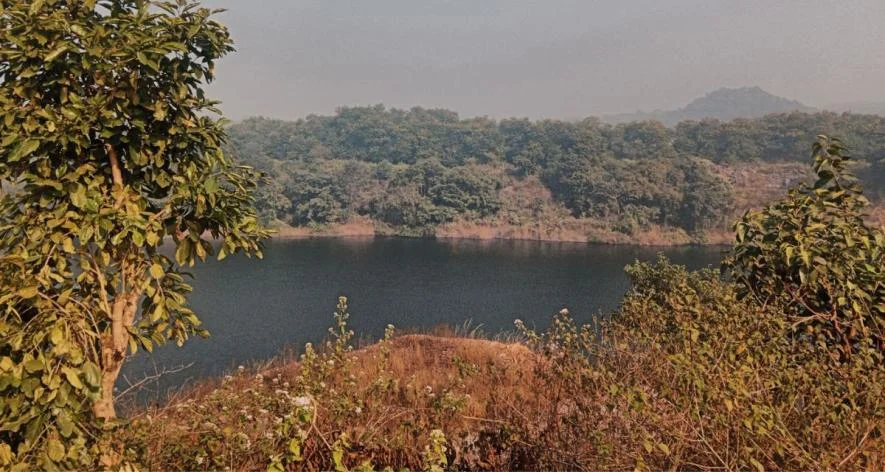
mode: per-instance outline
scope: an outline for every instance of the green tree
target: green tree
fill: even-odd
[[[864,221],[864,209],[868,204],[860,186],[848,169],[852,161],[839,140],[820,136],[814,146],[814,168],[819,180],[812,186],[806,185],[790,190],[788,197],[758,212],[748,213],[736,226],[737,240],[728,264],[732,275],[743,284],[743,296],[751,296],[763,302],[779,301],[789,308],[788,313],[795,329],[824,346],[831,346],[844,362],[857,353],[881,355],[885,342],[885,235],[882,230],[869,227]]]
[[[192,1],[90,0],[3,0],[0,15],[0,179],[14,183],[19,190],[4,196],[0,205],[0,376],[2,440],[22,458],[44,443],[49,461],[60,462],[72,455],[51,438],[76,436],[89,421],[89,412],[104,421],[115,417],[113,386],[128,353],[173,339],[181,345],[191,334],[203,334],[198,317],[187,306],[188,285],[181,268],[215,253],[207,237],[221,239],[219,258],[241,251],[260,255],[263,231],[257,222],[252,194],[257,178],[250,169],[233,165],[220,148],[225,138],[223,124],[212,117],[216,103],[204,96],[203,85],[213,79],[215,62],[233,49],[227,29],[212,18],[214,13]],[[167,237],[175,248],[173,259],[159,251]]]

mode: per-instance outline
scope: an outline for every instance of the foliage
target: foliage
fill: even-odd
[[[736,242],[733,256],[728,262],[731,274],[745,286],[744,294],[765,303],[782,302],[796,330],[846,360],[858,353],[881,353],[885,345],[885,232],[865,226],[863,209],[868,203],[848,168],[852,161],[839,140],[820,136],[814,147],[814,169],[819,177],[813,186],[803,185],[790,191],[786,199],[772,204],[763,210],[746,215],[736,226]]]
[[[627,269],[634,286],[608,331],[614,349],[627,349],[658,358],[653,375],[626,380],[628,387],[647,392],[660,403],[642,413],[644,429],[654,442],[667,445],[668,454],[641,454],[640,461],[654,469],[693,465],[731,469],[819,469],[872,467],[878,461],[885,410],[882,398],[885,379],[881,353],[855,357],[850,363],[833,363],[833,352],[795,335],[790,320],[784,316],[784,305],[774,300],[766,304],[738,296],[743,286],[721,281],[713,272],[692,273],[661,260],[657,265],[638,263]]]
[[[760,169],[768,164],[797,160],[809,140],[826,129],[835,130],[852,142],[863,165],[857,168],[873,197],[884,190],[882,175],[885,141],[877,131],[883,127],[882,117],[831,113],[788,113],[755,119],[686,121],[671,129],[651,120],[611,125],[592,118],[576,122],[508,118],[497,122],[484,118],[462,119],[452,111],[417,108],[401,110],[378,107],[342,108],[334,116],[312,116],[292,122],[255,118],[231,126],[231,148],[241,161],[267,172],[273,180],[290,189],[284,196],[292,203],[273,215],[289,224],[307,226],[341,222],[360,214],[406,234],[433,234],[438,226],[454,220],[500,224],[499,210],[506,191],[518,188],[537,175],[559,205],[578,218],[594,218],[613,230],[631,234],[659,225],[696,234],[709,230],[727,230],[734,213],[735,191],[723,176],[723,166],[755,162]],[[503,167],[505,172],[490,172]]]
[[[192,2],[4,0],[0,11],[0,181],[12,183],[17,190],[3,195],[0,204],[0,454],[1,465],[43,469],[91,468],[90,454],[95,453],[93,420],[114,418],[113,385],[128,351],[149,350],[171,338],[180,344],[193,334],[204,334],[197,316],[187,307],[186,296],[190,288],[180,267],[204,259],[215,251],[206,236],[222,239],[219,258],[241,251],[260,253],[259,240],[264,236],[252,207],[253,171],[233,164],[220,148],[225,136],[223,124],[210,117],[216,103],[206,97],[201,87],[214,78],[214,62],[232,50],[227,29],[212,19],[213,12]],[[159,250],[167,239],[175,245],[174,260]]]
[[[859,160],[874,163],[885,156],[885,136],[880,131],[885,123],[885,117],[880,116],[830,112],[810,113],[793,112],[768,115],[757,119],[739,119],[731,121],[708,119],[681,122],[673,131],[674,146],[677,152],[705,156],[718,163],[750,161],[795,161],[806,154],[807,143],[812,142],[819,134],[828,133],[840,136],[847,142],[852,143],[854,153]],[[866,179],[868,190],[879,191],[883,184],[872,179]]]
[[[721,222],[723,215],[727,214],[731,203],[729,186],[712,172],[702,161],[689,158],[652,161],[603,161],[574,158],[559,162],[546,176],[546,180],[554,195],[577,215],[603,218],[616,216],[622,225],[629,227],[643,227],[652,223],[676,225],[691,231],[709,228]]]

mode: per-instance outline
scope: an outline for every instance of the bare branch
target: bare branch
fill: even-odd
[[[169,367],[164,367],[161,369],[154,365],[154,373],[146,376],[135,382],[130,381],[127,376],[123,376],[124,381],[128,384],[127,388],[121,392],[117,393],[114,398],[115,402],[119,402],[123,398],[144,389],[149,385],[159,382],[162,377],[178,373],[190,368],[195,364],[192,363]]]

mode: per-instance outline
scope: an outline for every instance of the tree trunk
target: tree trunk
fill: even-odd
[[[140,297],[140,292],[131,292],[120,295],[114,302],[111,317],[112,324],[110,333],[105,333],[101,339],[101,367],[102,371],[100,397],[93,405],[93,412],[96,417],[106,421],[116,418],[116,414],[114,402],[114,387],[125,360],[129,341],[129,334],[127,327],[131,325],[137,312],[137,302]]]
[[[127,274],[127,265],[124,261],[121,267],[124,283],[122,290],[116,297],[110,314],[111,318],[111,333],[103,333],[101,337],[101,367],[100,397],[93,405],[93,412],[96,417],[106,421],[116,418],[116,414],[114,402],[114,387],[125,360],[129,339],[127,327],[131,325],[137,312],[137,302],[142,294],[137,290],[125,291],[125,282]],[[105,144],[105,150],[109,156],[114,187],[119,187],[120,193],[113,208],[119,209],[123,201],[122,189],[124,184],[120,162],[115,148],[110,144]]]

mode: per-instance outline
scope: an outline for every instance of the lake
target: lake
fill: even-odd
[[[194,364],[183,372],[166,377],[160,387],[140,395],[143,399],[171,386],[179,386],[190,379],[219,374],[240,365],[271,358],[286,348],[302,348],[305,342],[321,341],[331,323],[338,296],[348,296],[351,316],[350,323],[358,338],[379,339],[388,323],[402,330],[424,330],[443,325],[458,326],[469,320],[489,335],[512,330],[515,318],[540,328],[546,327],[553,314],[566,306],[580,322],[613,312],[629,286],[623,268],[635,260],[654,260],[660,252],[675,262],[694,268],[719,265],[723,247],[653,248],[528,241],[494,241],[387,238],[320,238],[269,242],[263,260],[233,257],[221,262],[212,261],[194,268],[192,305],[212,335],[207,339],[193,339],[180,349],[173,343],[156,350],[152,356],[139,354],[127,364],[123,372],[130,380],[140,378],[158,368]]]

